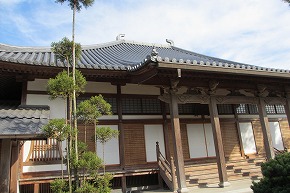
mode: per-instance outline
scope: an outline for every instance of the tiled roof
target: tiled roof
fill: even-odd
[[[77,63],[77,68],[88,69],[115,70],[134,71],[145,65],[147,60],[152,61],[151,53],[154,48],[157,52],[156,61],[170,63],[191,65],[206,66],[216,68],[227,68],[259,71],[263,71],[281,73],[290,73],[289,70],[284,70],[271,68],[267,68],[246,64],[215,58],[189,51],[169,45],[163,45],[140,43],[132,41],[123,40],[120,40],[108,43],[88,46],[82,46],[82,51],[81,58]],[[67,67],[66,64],[59,61],[54,53],[52,53],[49,47],[45,48],[39,47],[18,47],[0,44],[0,61],[24,64],[33,65],[51,66],[62,67]]]
[[[28,137],[35,136],[41,134],[42,134],[42,126],[48,123],[50,110],[49,112],[49,106],[22,106],[16,107],[12,106],[10,107],[1,105],[0,108],[0,139],[1,137],[10,136],[16,136],[14,137],[21,136],[30,136]]]

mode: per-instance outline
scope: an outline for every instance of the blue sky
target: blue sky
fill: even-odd
[[[76,14],[76,41],[84,45],[90,45],[114,41],[117,35],[121,33],[126,34],[125,39],[140,42],[166,44],[165,39],[172,39],[177,47],[203,54],[244,63],[275,68],[290,69],[290,6],[280,0],[210,0],[206,1],[194,0],[111,0],[95,0],[94,5]],[[72,12],[66,3],[62,5],[57,3],[53,0],[0,0],[0,43],[18,46],[50,46],[51,42],[59,41],[65,36],[71,38],[71,30]]]

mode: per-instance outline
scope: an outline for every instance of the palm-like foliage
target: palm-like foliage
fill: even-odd
[[[290,7],[290,0],[281,0],[284,2],[289,4]]]
[[[94,0],[56,0],[57,3],[61,3],[61,4],[67,1],[68,1],[69,5],[73,11],[74,7],[75,6],[76,6],[76,10],[79,11],[81,10],[82,6],[86,8],[92,6],[94,2]]]

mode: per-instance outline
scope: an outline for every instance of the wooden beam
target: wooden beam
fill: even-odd
[[[122,102],[121,85],[117,85],[117,105],[118,121],[119,139],[119,152],[120,164],[123,171],[125,167],[125,137],[123,125],[122,107]],[[122,192],[125,193],[126,193],[126,178],[124,175],[121,179],[122,183]]]
[[[173,140],[174,152],[174,158],[176,169],[177,180],[178,186],[178,192],[182,193],[184,192],[188,192],[188,190],[186,186],[185,172],[184,167],[184,162],[182,146],[181,135],[179,118],[178,109],[178,105],[176,96],[174,91],[172,90],[171,89],[170,98],[171,99],[170,106],[171,121],[172,127]]]
[[[225,96],[217,95],[215,96],[216,104],[258,104],[259,102],[259,98],[257,97],[243,96]],[[178,94],[180,95],[176,95],[178,104],[194,103],[205,104],[209,104],[210,102],[210,96],[206,94],[197,95],[189,94]],[[265,100],[266,104],[279,104],[283,105],[287,102],[285,98],[277,97],[266,97]],[[161,101],[168,103],[170,102],[170,95],[168,94],[164,94],[158,97]]]
[[[19,156],[20,152],[19,143],[18,141],[14,141],[12,144],[11,161],[11,168],[10,185],[10,193],[17,193],[18,180],[19,166]]]
[[[27,83],[28,81],[27,80],[23,80],[22,85],[21,101],[21,105],[26,105],[27,95]]]
[[[35,183],[34,186],[34,193],[39,193],[39,192],[40,188],[39,190],[40,186],[39,187],[40,184],[39,183]]]
[[[171,155],[170,152],[170,144],[169,135],[168,124],[166,110],[166,103],[165,103],[162,101],[160,101],[162,114],[163,122],[163,131],[164,135],[165,151],[165,155],[167,160],[170,160]],[[163,89],[160,89],[160,93],[162,94],[164,93]]]
[[[269,120],[268,119],[266,110],[265,105],[266,105],[264,100],[265,99],[260,97],[259,100],[258,106],[259,116],[261,124],[263,136],[264,141],[264,145],[267,159],[271,159],[275,157],[274,151],[272,143],[272,140],[270,132]]]
[[[11,154],[11,139],[2,139],[1,142],[2,142],[1,146],[1,150],[0,167],[0,187],[1,193],[9,193],[10,187],[9,189],[10,183],[10,172]]]
[[[290,98],[287,98],[286,100],[286,104],[284,106],[287,117],[289,128],[290,130]]]
[[[219,182],[220,180],[219,186],[221,187],[225,187],[230,185],[229,181],[228,183],[228,178],[226,168],[225,156],[223,147],[222,136],[221,132],[220,123],[218,115],[217,105],[216,100],[214,96],[211,96],[210,99],[209,108],[213,133],[215,147],[217,163],[219,176]]]

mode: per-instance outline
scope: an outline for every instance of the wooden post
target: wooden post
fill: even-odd
[[[169,160],[171,156],[170,151],[170,144],[169,137],[168,124],[166,110],[166,103],[162,101],[160,101],[162,114],[163,122],[163,131],[164,135],[165,151],[165,155],[167,160]],[[160,89],[160,94],[162,95],[164,93],[163,89]]]
[[[27,80],[23,80],[22,85],[22,90],[21,101],[21,105],[25,105],[26,104],[27,96],[27,83],[28,81]]]
[[[219,177],[219,182],[220,180],[219,186],[221,187],[225,187],[230,185],[229,181],[228,183],[228,178],[226,169],[226,165],[224,151],[223,147],[222,136],[221,132],[220,123],[218,115],[217,105],[216,100],[214,96],[212,96],[210,97],[209,108],[211,120],[211,123],[213,132],[214,140],[216,155],[218,169]]]
[[[264,141],[264,145],[267,159],[269,160],[274,158],[275,156],[273,147],[272,142],[272,140],[270,132],[270,128],[269,123],[265,106],[265,102],[263,98],[260,97],[259,100],[258,106],[259,116],[261,124],[263,136]]]
[[[157,163],[159,167],[160,157],[160,151],[159,142],[156,142],[156,149]],[[163,182],[160,172],[162,171],[159,171],[158,175],[158,179],[159,187],[162,188],[163,188]]]
[[[242,141],[241,131],[240,130],[239,119],[236,109],[237,109],[239,105],[234,105],[234,109],[233,107],[235,117],[235,121],[237,129],[239,142],[241,154],[242,157],[245,157],[244,149]]]
[[[175,174],[177,173],[175,173],[174,160],[172,156],[170,158],[171,171],[172,177],[173,191],[174,192],[176,192],[177,189],[176,176]]]
[[[10,183],[10,172],[11,154],[11,139],[2,139],[1,142],[2,142],[1,146],[1,150],[0,169],[0,187],[1,193],[9,193],[10,187],[9,189]]]
[[[180,125],[179,119],[178,108],[177,98],[174,91],[171,88],[170,93],[170,109],[172,128],[173,139],[174,151],[174,157],[176,169],[176,173],[178,185],[178,192],[182,193],[184,192],[188,192],[188,190],[186,186],[185,172],[184,167],[184,162],[182,146],[181,138]]]
[[[34,186],[34,193],[39,193],[39,183],[35,183]]]
[[[287,91],[286,89],[286,104],[284,105],[286,116],[287,114],[287,118],[289,127],[290,130],[290,89],[289,87]]]
[[[121,89],[121,85],[118,84],[117,87],[117,106],[118,120],[119,140],[119,149],[120,155],[119,153],[120,161],[120,165],[123,171],[125,168],[125,136],[124,132],[123,125],[122,119],[123,121],[122,112],[122,104]],[[125,193],[126,193],[126,176],[122,176],[121,181],[122,179],[122,192]]]
[[[18,188],[18,184],[19,162],[19,148],[19,143],[20,142],[16,141],[12,143],[11,164],[11,168],[10,185],[10,193],[17,193]]]

